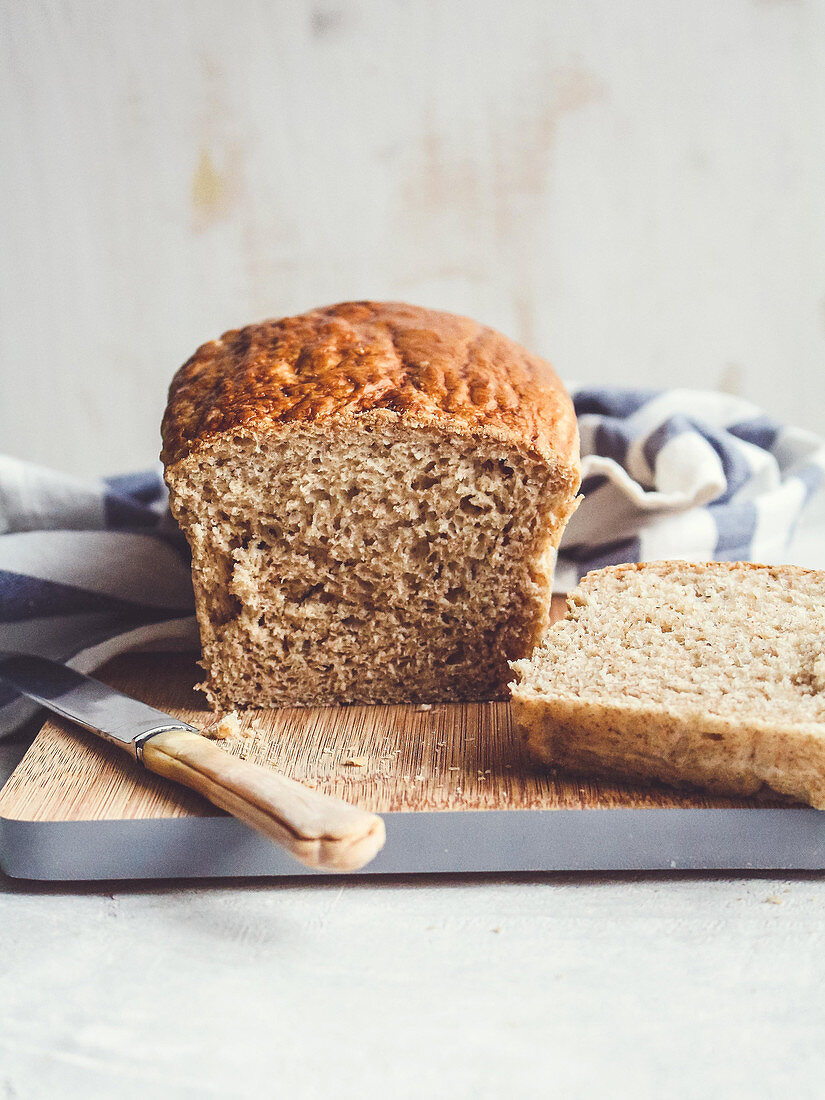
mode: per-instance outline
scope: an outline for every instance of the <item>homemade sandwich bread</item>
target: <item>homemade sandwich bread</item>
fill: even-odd
[[[766,788],[825,809],[825,574],[788,566],[776,567],[739,563],[692,564],[675,561],[617,566],[588,574],[568,599],[567,617],[551,628],[533,657],[513,664],[518,681],[511,685],[515,719],[535,757],[543,762],[578,773],[609,777],[654,778],[673,785],[694,784],[720,793],[751,795]]]
[[[506,696],[509,660],[529,654],[547,626],[555,550],[576,503],[580,477],[576,420],[570,399],[547,364],[496,332],[465,318],[395,303],[351,302],[233,331],[201,347],[173,379],[163,426],[163,453],[171,507],[189,542],[208,698],[215,707],[482,699]]]

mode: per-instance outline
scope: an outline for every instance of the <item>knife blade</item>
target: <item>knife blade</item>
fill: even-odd
[[[198,732],[194,727],[148,705],[114,690],[101,682],[78,672],[61,663],[34,655],[0,653],[0,677],[17,690],[58,715],[75,723],[124,749],[137,760],[142,760],[142,746],[146,739],[164,730],[180,729]]]
[[[48,658],[0,651],[0,680],[63,718],[72,721],[120,748],[150,771],[187,786],[286,849],[301,862],[317,870],[349,872],[360,869],[378,853],[386,840],[383,819],[346,802],[320,793],[272,770],[231,755],[206,738],[193,726]]]

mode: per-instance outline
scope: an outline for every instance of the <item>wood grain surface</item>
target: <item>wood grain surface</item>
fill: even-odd
[[[509,703],[423,705],[259,710],[242,715],[240,735],[218,742],[225,751],[276,768],[311,787],[377,812],[510,809],[562,809],[771,805],[674,791],[654,785],[636,788],[571,776],[554,776],[530,764],[512,727]],[[44,821],[117,820],[217,814],[215,808],[188,790],[151,775],[117,749],[67,722],[48,720],[0,794],[0,816],[10,819]],[[130,655],[109,663],[98,675],[106,682],[202,728],[214,718],[194,686],[200,676],[194,655]]]

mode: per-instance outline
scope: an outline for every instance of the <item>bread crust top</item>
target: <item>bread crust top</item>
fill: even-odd
[[[174,376],[162,428],[164,463],[169,467],[217,437],[240,429],[256,433],[287,430],[292,426],[399,420],[410,425],[499,438],[532,452],[551,464],[568,468],[573,481],[578,475],[578,435],[573,404],[551,366],[510,339],[465,317],[399,303],[346,302],[292,317],[246,326],[201,346]]]

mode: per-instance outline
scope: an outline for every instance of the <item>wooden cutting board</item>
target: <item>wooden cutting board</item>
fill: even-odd
[[[710,797],[653,786],[635,787],[548,774],[526,760],[506,703],[264,710],[244,715],[241,736],[220,743],[226,751],[275,768],[311,786],[386,815],[388,846],[365,872],[501,871],[699,867],[825,867],[825,813],[781,804]],[[262,839],[191,792],[145,772],[114,747],[63,721],[48,720],[0,794],[0,860],[5,871],[17,877],[59,879],[295,874],[310,873]],[[199,726],[212,718],[201,695],[193,689],[200,673],[193,655],[130,655],[111,662],[97,674],[113,686]]]

